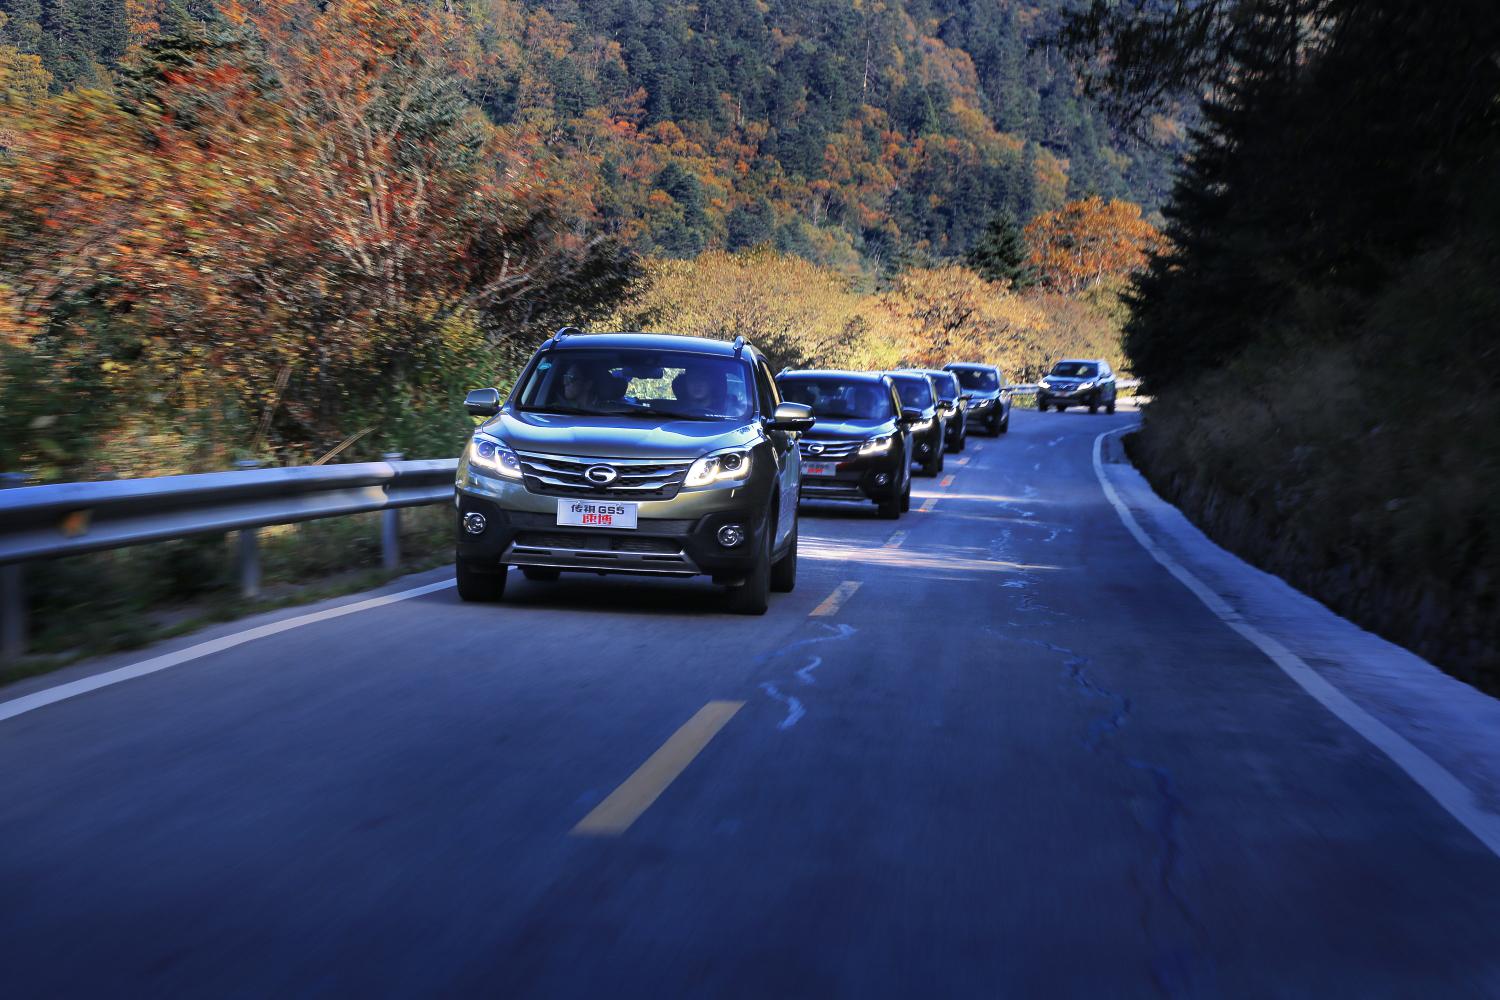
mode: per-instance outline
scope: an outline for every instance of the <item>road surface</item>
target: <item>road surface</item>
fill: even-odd
[[[761,619],[726,615],[705,583],[571,577],[550,585],[514,578],[502,606],[463,605],[439,572],[392,589],[436,588],[368,609],[303,622],[304,609],[266,619],[293,624],[246,639],[243,623],[214,631],[223,641],[154,672],[0,718],[0,960],[6,997],[410,995],[717,997],[1500,996],[1500,858],[1419,780],[1315,697],[1167,571],[1128,530],[1095,475],[1094,437],[1138,417],[1017,412],[1009,436],[977,440],[935,480],[916,480],[911,515],[890,523],[861,508],[803,510],[800,583]],[[2,702],[205,641],[201,636],[1,692]]]

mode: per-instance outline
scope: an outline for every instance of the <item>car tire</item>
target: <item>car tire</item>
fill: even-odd
[[[991,437],[998,437],[1001,432],[998,417],[998,410],[990,412],[986,420],[986,428],[987,434]]]
[[[771,574],[771,541],[772,525],[769,521],[760,533],[759,551],[743,583],[729,589],[727,597],[728,608],[732,613],[744,615],[764,615],[768,609]]]
[[[1010,412],[1008,410],[999,424],[999,434],[1007,434],[1009,429]]]
[[[525,566],[521,569],[524,576],[528,581],[545,582],[553,582],[560,578],[561,570],[554,567]]]
[[[508,575],[506,566],[499,566],[497,571],[479,570],[460,560],[455,565],[457,588],[461,600],[468,602],[494,603],[502,599]]]
[[[1093,400],[1088,405],[1088,412],[1092,415],[1097,414],[1099,407],[1097,400]]]
[[[1116,411],[1116,401],[1112,398],[1106,406],[1106,414],[1114,414]]]
[[[911,495],[911,485],[909,477],[901,496],[900,511],[903,513],[910,511]]]
[[[965,450],[967,442],[967,424],[965,424],[959,435],[955,451],[961,453]]]
[[[1063,413],[1067,407],[1063,404],[1058,403],[1054,405],[1055,412],[1059,413]]]
[[[941,449],[936,449],[934,453],[924,462],[920,465],[920,474],[926,477],[935,477],[942,466],[943,454]]]
[[[897,495],[885,500],[877,502],[878,515],[881,519],[892,520],[899,519],[904,509],[903,504],[903,495]],[[909,494],[909,482],[905,493]]]
[[[797,572],[798,527],[795,516],[789,544],[784,555],[772,565],[770,577],[770,590],[777,593],[791,593],[795,588]]]

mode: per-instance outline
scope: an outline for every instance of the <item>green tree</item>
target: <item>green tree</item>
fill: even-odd
[[[1012,288],[1026,287],[1031,281],[1027,264],[1028,250],[1022,229],[1013,213],[1003,208],[992,216],[983,233],[966,255],[967,263],[987,281],[1007,283]]]

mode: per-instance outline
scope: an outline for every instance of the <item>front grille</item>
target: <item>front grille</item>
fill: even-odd
[[[849,458],[856,454],[863,442],[859,441],[811,441],[804,439],[798,442],[802,457],[814,461],[835,461]],[[815,455],[810,449],[815,445],[820,446],[822,450]]]
[[[671,499],[679,492],[693,460],[649,460],[589,458],[517,451],[526,488],[533,493],[561,496],[647,500]],[[600,465],[610,466],[618,473],[618,478],[607,486],[594,485],[584,476],[587,469]]]
[[[619,534],[522,531],[517,534],[513,544],[519,548],[581,550],[604,552],[620,552],[666,554],[676,554],[680,552],[680,545],[672,539]]]

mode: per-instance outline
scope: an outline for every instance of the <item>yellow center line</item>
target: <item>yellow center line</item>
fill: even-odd
[[[919,508],[920,511],[924,512],[928,512],[932,511],[938,501],[938,497],[934,496],[927,497]]]
[[[965,466],[969,464],[970,459],[967,455],[965,457],[958,459],[956,463],[959,466]]]
[[[744,701],[710,701],[681,727],[627,779],[573,828],[572,835],[595,836],[616,836],[627,830],[682,772],[743,705]]]
[[[893,533],[884,545],[885,548],[896,548],[900,547],[906,538],[908,533],[903,530],[898,530]]]
[[[835,615],[844,603],[860,586],[859,581],[845,581],[837,586],[833,592],[810,613],[810,617],[825,617]]]
[[[945,476],[939,484],[942,489],[952,485],[955,477],[952,474]]]

